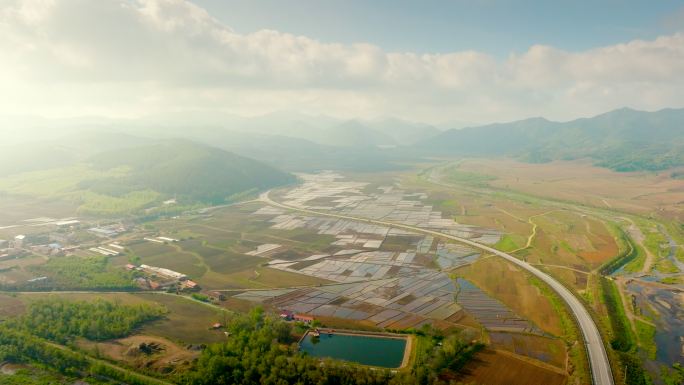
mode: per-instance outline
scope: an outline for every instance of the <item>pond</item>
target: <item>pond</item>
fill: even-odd
[[[314,357],[330,358],[359,363],[365,365],[389,368],[399,368],[402,363],[407,342],[406,338],[396,338],[377,336],[321,333],[320,337],[314,337],[311,333],[307,333],[300,343],[301,350]]]

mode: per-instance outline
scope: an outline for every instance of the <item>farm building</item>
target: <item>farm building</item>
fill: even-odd
[[[210,298],[211,301],[221,301],[225,300],[225,295],[222,293],[215,291],[207,291],[202,293],[206,295]]]
[[[101,228],[95,227],[97,228],[92,228],[88,229],[88,232],[101,237],[113,237],[120,233],[119,232],[113,229],[107,228]]]
[[[181,287],[185,290],[197,290],[199,289],[199,285],[195,282],[191,280],[186,280],[182,282]]]
[[[182,280],[186,279],[187,277],[186,275],[169,269],[142,264],[140,267],[149,273],[153,273],[164,277]]]
[[[300,314],[294,314],[293,319],[296,321],[307,323],[311,323],[315,320],[313,316],[311,316]]]
[[[294,313],[290,311],[286,310],[283,310],[279,315],[281,319],[285,320],[290,321],[293,319],[294,315]]]

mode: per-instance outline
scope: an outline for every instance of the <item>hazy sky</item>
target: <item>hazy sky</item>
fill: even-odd
[[[0,0],[0,114],[27,114],[51,117],[98,116],[132,118],[170,113],[259,115],[279,110],[362,118],[392,116],[433,123],[447,121],[489,122],[539,116],[561,120],[590,115],[625,106],[650,110],[668,107],[684,107],[684,1],[420,1],[242,0]]]

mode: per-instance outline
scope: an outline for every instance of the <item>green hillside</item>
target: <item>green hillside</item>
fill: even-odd
[[[217,204],[226,202],[232,196],[252,190],[261,190],[275,186],[293,182],[293,176],[257,161],[219,149],[183,140],[173,140],[146,146],[122,149],[106,152],[93,157],[88,160],[95,168],[103,171],[125,167],[130,170],[128,174],[122,177],[105,180],[84,180],[80,186],[96,193],[118,196],[136,191],[152,190],[167,196],[175,196],[186,200]]]
[[[160,206],[162,201],[176,197],[179,205],[173,207],[173,211],[202,204],[219,204],[232,201],[244,195],[295,181],[295,177],[258,161],[216,148],[183,140],[169,140],[150,144],[142,139],[136,147],[120,147],[83,158],[85,153],[74,151],[68,161],[54,162],[52,166],[36,164],[42,169],[25,171],[14,169],[10,175],[0,175],[0,195],[15,196],[26,199],[68,202],[78,208],[78,214],[106,216],[114,216],[139,213],[146,209]],[[49,157],[41,160],[47,162]]]
[[[568,122],[554,122],[541,118],[447,131],[420,144],[421,151],[434,155],[495,156],[512,156],[530,162],[541,162],[590,158],[598,165],[619,171],[660,170],[684,166],[684,109],[667,109],[655,112],[646,112],[627,109],[620,109],[590,118],[579,119]]]

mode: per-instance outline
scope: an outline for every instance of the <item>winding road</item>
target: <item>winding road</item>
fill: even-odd
[[[470,240],[439,232],[409,225],[385,221],[306,209],[283,204],[272,200],[269,196],[270,190],[260,194],[259,201],[272,206],[314,215],[331,217],[377,224],[445,238],[468,245],[503,258],[521,267],[546,283],[566,302],[577,322],[583,336],[588,356],[593,385],[614,385],[611,368],[602,338],[596,325],[584,305],[564,286],[551,276],[529,264],[516,258],[511,255],[485,245]]]

